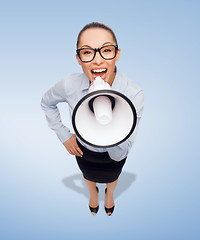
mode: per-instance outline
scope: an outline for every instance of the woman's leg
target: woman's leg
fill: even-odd
[[[88,180],[86,179],[84,179],[89,190],[90,194],[90,199],[89,206],[93,208],[96,208],[98,205],[98,193],[96,187],[96,183]]]
[[[114,204],[113,194],[118,181],[118,178],[117,180],[111,183],[107,183],[107,191],[105,195],[105,207],[107,208],[111,208],[115,205]]]

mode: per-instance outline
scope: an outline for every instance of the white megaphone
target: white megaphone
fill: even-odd
[[[72,122],[74,130],[77,136],[84,142],[92,146],[97,147],[104,148],[116,146],[126,140],[133,132],[135,128],[137,120],[137,116],[135,108],[132,102],[124,95],[116,91],[110,89],[110,85],[101,78],[97,76],[92,83],[89,88],[89,93],[80,100],[75,107],[73,113],[72,118]]]

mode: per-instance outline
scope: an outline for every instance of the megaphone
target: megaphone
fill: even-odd
[[[128,139],[133,132],[135,128],[137,121],[137,117],[136,110],[132,102],[126,96],[119,92],[115,91],[111,89],[109,84],[99,77],[96,77],[89,88],[89,93],[80,100],[76,105],[73,112],[72,117],[72,124],[75,132],[79,139],[80,139],[87,144],[94,147],[105,148],[113,147],[123,142]]]

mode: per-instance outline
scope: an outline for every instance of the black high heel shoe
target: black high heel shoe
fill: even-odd
[[[115,204],[112,208],[108,208],[104,206],[105,208],[105,210],[108,216],[111,216],[114,210]],[[107,192],[107,187],[105,190],[105,195]]]
[[[96,215],[99,209],[99,204],[98,206],[94,208],[89,205],[89,208],[92,214],[94,215]],[[97,192],[99,192],[98,186],[97,188],[96,186]],[[94,213],[95,214],[93,214],[93,213]]]

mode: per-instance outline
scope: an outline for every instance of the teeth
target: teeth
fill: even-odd
[[[91,71],[95,73],[96,71],[98,73],[106,71],[106,69],[95,69]]]

